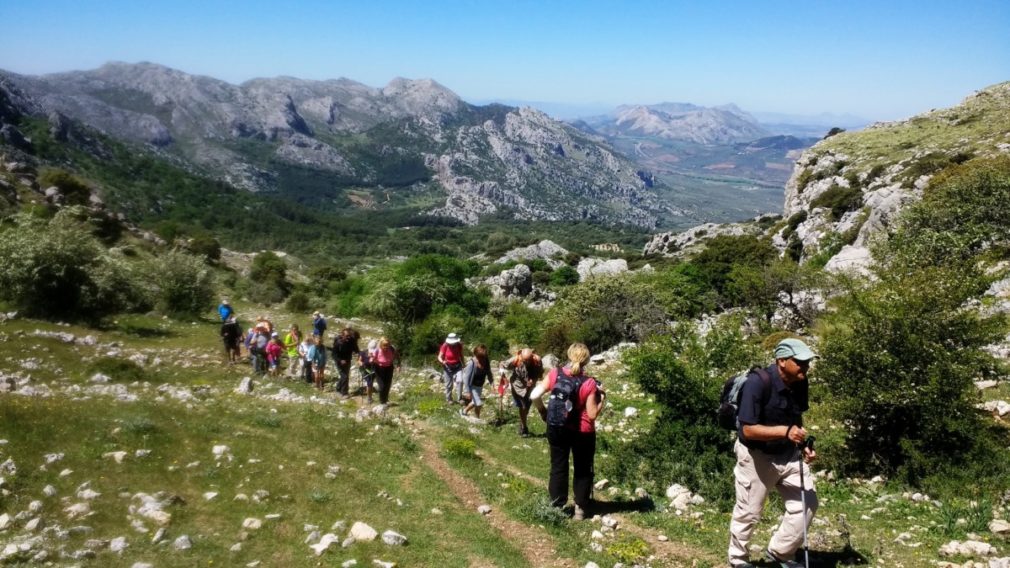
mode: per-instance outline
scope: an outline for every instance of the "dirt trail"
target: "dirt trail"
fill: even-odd
[[[620,528],[648,543],[655,557],[671,566],[696,566],[699,560],[705,560],[711,563],[717,563],[722,560],[703,550],[698,549],[686,544],[659,540],[660,533],[654,529],[637,525],[627,515],[615,513],[609,515],[618,519]],[[489,464],[505,470],[511,474],[528,481],[547,490],[545,481],[521,470],[510,464],[502,462],[483,452],[478,452],[479,456]]]
[[[574,560],[557,556],[554,540],[543,531],[507,518],[503,513],[493,510],[492,513],[484,516],[485,520],[500,533],[503,538],[520,547],[522,553],[531,566],[539,568],[562,567],[577,568]],[[477,486],[452,468],[440,455],[434,440],[423,431],[415,438],[422,450],[425,465],[429,467],[445,482],[445,486],[455,488],[456,496],[464,505],[476,515],[476,508],[485,502]]]

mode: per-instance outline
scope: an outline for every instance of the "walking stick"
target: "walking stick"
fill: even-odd
[[[814,449],[815,436],[809,436],[799,448],[799,459],[801,490],[801,500],[803,512],[803,536],[804,564],[805,568],[809,568],[809,554],[808,539],[806,493],[804,478],[804,473],[803,452],[805,448],[809,448],[812,452]]]

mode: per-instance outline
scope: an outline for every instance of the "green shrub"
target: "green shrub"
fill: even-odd
[[[455,436],[450,437],[443,441],[442,446],[442,454],[447,457],[463,460],[473,460],[478,459],[476,453],[476,443],[473,439]]]
[[[216,261],[220,259],[221,255],[221,245],[214,237],[208,234],[201,234],[193,237],[187,244],[186,248],[195,255],[203,257],[211,261]]]
[[[521,497],[516,507],[515,514],[522,521],[532,525],[540,525],[556,527],[562,526],[569,518],[561,508],[552,505],[549,497],[542,491],[534,492],[526,491]]]
[[[292,293],[287,299],[285,303],[285,308],[289,311],[295,313],[308,313],[312,305],[308,296],[305,292],[299,290]]]
[[[808,219],[808,213],[806,209],[803,209],[790,216],[782,233],[782,238],[787,239],[794,234],[799,225]]]
[[[287,270],[286,265],[282,259],[271,251],[260,252],[255,256],[251,265],[249,275],[250,284],[248,291],[251,299],[258,302],[270,304],[282,301],[290,292],[291,284],[286,280]]]
[[[657,300],[657,280],[650,276],[622,275],[610,278],[595,278],[567,288],[550,313],[545,334],[545,341],[549,339],[552,345],[544,345],[551,352],[564,352],[569,344],[553,343],[557,340],[583,342],[594,352],[604,350],[621,341],[640,341],[666,328],[666,312]]]
[[[62,319],[97,319],[114,312],[146,308],[147,301],[130,265],[123,260],[105,251],[85,227],[75,220],[74,212],[68,208],[51,219],[42,219],[26,215],[15,216],[10,226],[0,234],[0,296],[26,315]]]
[[[501,317],[500,329],[505,335],[507,341],[510,345],[523,346],[535,346],[541,343],[543,335],[543,325],[544,312],[532,309],[519,302],[512,302],[507,305],[505,312]]]
[[[838,185],[833,185],[810,202],[810,208],[824,207],[830,209],[830,220],[837,221],[846,213],[862,206],[863,200],[863,195],[861,190],[857,187],[845,187]]]
[[[570,266],[566,265],[560,267],[550,274],[549,283],[553,286],[558,286],[558,287],[571,285],[579,282],[579,275],[576,269]]]
[[[968,259],[984,254],[991,258],[1002,258],[1010,249],[1010,211],[1005,205],[1010,202],[1010,156],[991,159],[977,159],[952,168],[934,177],[924,193],[922,200],[910,207],[892,241],[892,245],[881,259],[886,262],[892,255],[894,262],[925,268],[929,266]]]
[[[115,357],[102,357],[89,365],[87,373],[89,376],[98,373],[103,374],[119,382],[134,382],[144,380],[144,369],[132,361]]]
[[[953,154],[949,154],[942,152],[931,152],[916,159],[905,171],[902,175],[902,179],[906,187],[911,187],[918,178],[924,175],[933,175],[949,167],[964,163],[968,161],[972,158],[972,154],[965,152],[958,152]]]
[[[612,459],[606,462],[609,476],[622,482],[638,484],[654,492],[660,491],[672,481],[683,484],[723,507],[732,503],[732,469],[734,462],[731,436],[719,427],[715,419],[722,383],[727,377],[748,368],[758,360],[757,351],[739,333],[740,320],[727,320],[719,325],[702,341],[689,326],[680,326],[672,337],[658,338],[624,355],[629,375],[662,406],[661,413],[649,433],[612,451]]]
[[[758,268],[767,264],[777,257],[778,253],[769,240],[747,235],[734,236],[720,235],[709,240],[706,244],[706,248],[690,261],[698,268],[698,274],[719,296],[720,303],[727,306],[732,305],[732,299],[727,297],[727,289],[730,279],[730,275],[737,266]]]
[[[894,267],[878,272],[880,280],[872,285],[849,284],[824,334],[817,373],[828,389],[834,414],[845,427],[845,447],[834,449],[831,458],[843,474],[885,474],[914,485],[924,485],[932,476],[976,481],[1004,470],[1006,434],[994,434],[975,407],[979,397],[972,381],[978,378],[994,378],[1003,374],[1000,364],[982,348],[1004,336],[1003,319],[981,316],[975,311],[964,309],[965,301],[982,293],[989,284],[974,263],[951,264],[918,270]],[[961,464],[965,467],[949,468],[948,464]]]
[[[55,186],[59,189],[64,198],[67,203],[80,205],[86,204],[90,195],[91,191],[87,184],[79,178],[64,170],[52,168],[45,168],[39,174],[37,180],[40,187],[44,189]]]
[[[213,275],[202,259],[176,251],[171,251],[153,259],[148,264],[147,274],[158,309],[169,315],[180,317],[194,317],[209,310],[214,306],[215,289],[213,283]]]
[[[639,537],[627,534],[622,534],[605,547],[604,552],[616,562],[627,565],[635,564],[644,560],[649,554],[649,548],[647,543]]]

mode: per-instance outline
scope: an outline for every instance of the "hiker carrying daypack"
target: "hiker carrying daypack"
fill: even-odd
[[[556,379],[547,404],[547,425],[554,427],[577,427],[579,418],[579,391],[587,377],[583,375],[572,376],[565,373],[563,367],[555,367]]]
[[[763,384],[763,397],[767,401],[769,391],[770,377],[767,371],[760,367],[754,367],[748,371],[730,378],[725,381],[720,399],[720,406],[717,413],[717,419],[720,426],[726,430],[737,431],[739,426],[737,418],[740,400],[740,394],[745,383],[752,374],[758,375]]]

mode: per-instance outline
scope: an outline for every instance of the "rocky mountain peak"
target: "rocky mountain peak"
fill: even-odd
[[[422,115],[430,112],[451,113],[458,111],[462,103],[461,99],[452,91],[432,79],[424,79],[414,80],[398,77],[389,82],[382,90],[383,96],[397,100],[407,110],[412,113]]]
[[[661,103],[653,105],[620,106],[610,115],[587,119],[587,123],[594,129],[602,133],[613,136],[618,135],[659,138],[692,142],[700,144],[725,144],[750,141],[769,135],[753,117],[733,105],[709,108],[686,103]]]

